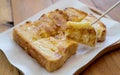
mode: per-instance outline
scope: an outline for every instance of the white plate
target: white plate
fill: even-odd
[[[102,21],[107,27],[107,36],[105,41],[101,43],[97,43],[96,47],[95,48],[91,48],[81,45],[79,47],[76,54],[69,58],[62,67],[58,70],[51,73],[48,72],[42,67],[32,58],[26,53],[22,49],[19,45],[14,42],[12,36],[12,30],[14,29],[11,29],[5,32],[0,34],[0,48],[4,51],[11,63],[18,67],[20,69],[26,74],[24,75],[72,75],[76,71],[84,66],[88,63],[100,52],[105,48],[109,46],[119,40],[120,40],[120,23],[119,23],[115,21],[110,20],[103,18]],[[74,7],[78,9],[80,9],[88,13],[91,13],[87,6],[83,4],[77,0],[63,0],[59,2],[42,11],[41,11],[37,14],[26,20],[17,25],[18,26],[30,20],[33,21],[37,20],[43,13],[46,13],[55,9],[63,9],[67,7]]]

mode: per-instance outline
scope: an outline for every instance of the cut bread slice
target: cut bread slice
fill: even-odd
[[[104,41],[106,37],[106,26],[100,21],[98,21],[98,22],[92,25],[95,29],[97,34],[97,41],[100,42]],[[90,23],[94,22],[97,18],[96,17],[92,15],[88,15],[87,17],[82,20],[83,21],[90,22]]]
[[[37,39],[35,40],[31,38],[34,37],[33,35],[29,36],[31,35],[27,33],[29,33],[28,31],[24,31],[24,27],[20,26],[22,27],[15,28],[13,32],[13,37],[16,42],[31,56],[38,61],[41,65],[42,66],[50,72],[54,71],[61,67],[67,59],[71,56],[76,53],[77,48],[78,44],[74,41],[70,40],[62,40],[56,39],[52,37],[45,38],[41,39]]]
[[[71,39],[83,44],[85,44],[91,46],[95,46],[96,42],[96,34],[95,29],[91,26],[89,22],[76,22],[68,21],[67,24],[68,27],[65,32],[65,37],[66,35],[67,39]]]
[[[88,14],[80,10],[75,9],[70,7],[71,8],[67,8],[64,10],[60,10],[56,9],[55,11],[48,12],[47,14],[43,14],[40,18],[40,19],[34,22],[26,22],[25,24],[18,27],[15,27],[13,31],[13,38],[28,54],[37,60],[40,64],[42,66],[46,69],[51,72],[56,70],[62,66],[67,59],[71,56],[76,53],[77,47],[79,42],[80,43],[85,44],[91,46],[95,46],[97,39],[97,37],[99,41],[103,41],[106,33],[104,34],[101,33],[102,31],[98,29],[97,29],[99,25],[96,27],[89,24],[95,19],[91,16],[86,17],[87,15]],[[101,36],[96,36],[96,35],[95,28],[97,32],[98,33],[96,34]],[[78,22],[78,21],[82,21],[83,22]]]
[[[79,22],[87,16],[88,14],[80,10],[70,7],[69,7],[64,10],[68,17],[68,20],[71,21]]]

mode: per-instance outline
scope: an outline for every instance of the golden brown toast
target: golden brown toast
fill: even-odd
[[[87,13],[84,12],[80,10],[78,10],[74,8],[66,8],[65,10],[61,10],[57,9],[54,11],[48,12],[47,14],[43,14],[40,18],[40,19],[34,22],[27,22],[24,24],[18,27],[15,27],[13,31],[13,38],[27,53],[39,62],[41,66],[42,66],[46,69],[51,72],[56,70],[62,66],[66,61],[66,60],[74,54],[76,53],[78,42],[81,43],[91,46],[95,46],[96,36],[95,28],[93,25],[93,27],[89,24],[87,22],[85,23],[82,22],[78,24],[76,24],[76,22],[80,21],[84,19],[84,21],[87,21]],[[71,23],[67,21],[72,21],[72,23]],[[76,33],[78,34],[76,37]],[[89,17],[92,18],[93,20],[93,17]],[[75,22],[75,25],[74,23]],[[81,36],[78,36],[79,35]]]
[[[13,37],[16,42],[30,55],[38,61],[41,65],[42,66],[46,68],[47,70],[51,72],[56,70],[61,67],[64,63],[71,55],[75,54],[77,49],[78,43],[74,41],[70,40],[65,40],[55,39],[54,37],[42,38],[37,37],[36,33],[37,35],[36,28],[38,28],[33,25],[35,24],[31,22],[27,22],[26,24],[19,26],[21,27],[16,27],[13,32]]]
[[[57,33],[59,34],[57,35],[63,35],[63,30],[67,29],[66,28],[66,22],[68,21],[68,17],[66,13],[62,10],[57,9],[54,11],[52,11],[48,13],[47,14],[48,17],[53,20],[53,22],[57,25],[58,29]],[[59,37],[60,39],[60,36]]]
[[[68,21],[68,17],[66,13],[62,10],[56,9],[57,10],[47,13],[47,16],[53,20],[56,25],[60,27],[61,26],[65,26],[66,22]]]
[[[106,30],[107,32],[106,27],[101,21],[98,21],[98,22],[93,25],[92,25],[96,31],[97,35],[97,41],[100,42],[104,41],[106,37]],[[92,15],[89,15],[85,18],[81,21],[86,21],[91,23],[95,21],[97,18],[91,14]]]
[[[31,56],[39,62],[37,63],[39,63],[49,71],[51,72],[56,70],[62,66],[65,62],[71,55],[75,54],[77,49],[78,43],[74,42],[76,41],[68,40],[62,40],[56,39],[52,37],[45,38],[41,39],[36,39],[38,40],[31,39],[31,38],[28,34],[28,33],[21,32],[23,31],[22,28],[18,27],[19,28],[15,28],[13,32],[13,36],[15,41]]]
[[[96,35],[95,29],[91,26],[89,22],[76,22],[68,21],[67,24],[68,27],[65,32],[65,37],[66,35],[67,39],[71,39],[83,44],[85,44],[91,46],[95,46],[96,42],[96,38],[97,40]]]
[[[79,22],[87,16],[88,14],[80,10],[70,7],[69,7],[64,10],[68,17],[68,20],[71,21]]]
[[[57,34],[58,28],[57,26],[51,18],[50,18],[45,14],[43,14],[39,20],[33,23],[35,24],[32,26],[37,27],[33,29],[36,29],[37,33],[38,36],[42,38],[45,38],[51,36],[55,36]]]

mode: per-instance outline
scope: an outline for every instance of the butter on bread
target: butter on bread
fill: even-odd
[[[69,39],[71,39],[83,44],[85,44],[91,46],[95,46],[96,42],[96,38],[97,40],[96,35],[95,29],[91,26],[89,22],[76,22],[68,21],[67,24],[68,27],[65,32],[65,36]]]
[[[107,32],[106,27],[101,21],[100,21],[96,22],[96,23],[92,25],[96,31],[97,35],[97,41],[99,42],[103,42],[105,40],[106,36],[106,30]],[[97,19],[96,17],[91,14],[89,15],[82,20],[82,21],[86,22],[84,21],[89,22],[91,23]]]

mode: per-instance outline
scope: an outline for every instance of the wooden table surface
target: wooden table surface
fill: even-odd
[[[7,24],[7,22],[9,22],[13,21],[15,25],[26,19],[35,14],[39,11],[53,4],[58,1],[61,1],[59,0],[0,0],[0,32],[2,32],[12,27]],[[114,49],[114,50],[105,54],[95,61],[89,66],[81,73],[79,74],[82,75],[120,75],[120,49]],[[91,7],[93,7],[103,12],[109,8],[109,7],[118,1],[120,0],[79,0],[82,2],[86,4]],[[115,20],[120,22],[120,5],[118,6],[108,14],[111,18]]]

